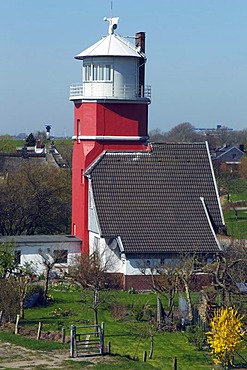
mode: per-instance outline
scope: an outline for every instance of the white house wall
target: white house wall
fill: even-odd
[[[21,255],[20,256],[20,265],[23,266],[27,263],[32,265],[33,269],[34,269],[34,273],[38,275],[43,273],[45,269],[44,265],[42,262],[42,258],[39,253],[40,249],[44,255],[47,254],[49,255],[47,248],[51,249],[50,250],[51,256],[55,250],[68,250],[67,263],[56,264],[53,269],[58,268],[67,269],[68,265],[72,265],[77,257],[81,254],[81,242],[75,242],[71,243],[64,243],[58,244],[60,243],[38,244],[38,243],[26,245],[17,245],[17,251],[20,251]]]
[[[91,232],[89,232],[89,246],[90,248],[89,253],[91,254],[96,251],[100,254],[102,261],[102,265],[106,267],[107,272],[124,273],[123,264],[121,259],[120,252],[118,248],[114,251],[112,250],[108,247],[104,238],[100,238],[99,234]]]
[[[148,259],[144,257],[145,258],[131,258],[131,256],[126,257],[124,253],[120,253],[119,246],[115,250],[111,250],[107,244],[104,238],[100,238],[99,234],[91,232],[90,231],[89,235],[90,255],[97,250],[100,254],[102,261],[103,265],[106,266],[107,272],[112,273],[121,273],[125,275],[143,275],[143,268],[145,268],[145,273],[150,275],[151,271],[150,269],[160,265],[160,258],[152,258]],[[95,242],[96,238],[99,241]]]
[[[151,274],[151,272],[150,268],[155,268],[155,266],[159,266],[160,264],[160,259],[147,259],[144,257],[143,259],[141,258],[138,259],[129,257],[129,258],[125,260],[125,275],[143,275],[143,270],[145,270],[145,274],[147,275]]]

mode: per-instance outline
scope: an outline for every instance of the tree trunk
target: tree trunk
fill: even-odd
[[[184,279],[184,283],[185,289],[186,297],[188,305],[188,320],[191,321],[193,320],[193,316],[192,305],[191,300],[189,287],[187,282]]]
[[[99,293],[97,289],[94,290],[93,299],[93,303],[94,319],[94,325],[96,326],[95,329],[95,335],[99,336],[98,319],[98,313],[99,297]]]
[[[154,336],[155,335],[151,334],[150,341],[150,346],[149,359],[152,359],[154,347]]]
[[[27,292],[27,288],[30,281],[30,278],[27,274],[26,276],[22,276],[18,277],[19,293],[19,308],[20,318],[23,319],[24,319],[24,304]]]
[[[174,301],[175,289],[173,288],[171,289],[169,289],[168,307],[168,312],[167,316],[170,317],[170,316],[173,312],[174,305]]]
[[[226,307],[232,306],[231,305],[231,297],[230,293],[227,288],[228,287],[224,287],[223,291],[222,295],[223,293],[223,301]]]
[[[43,296],[44,304],[47,300],[48,291],[49,277],[49,271],[50,271],[47,267],[47,265],[44,273],[45,281],[45,283]]]

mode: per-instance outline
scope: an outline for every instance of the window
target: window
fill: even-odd
[[[84,81],[91,81],[91,65],[84,65]]]
[[[80,136],[81,132],[80,121],[80,119],[77,119],[77,136]]]
[[[106,65],[105,68],[105,80],[110,81],[111,79],[111,65]]]
[[[21,251],[15,251],[15,261],[17,264],[21,264]]]
[[[100,242],[99,244],[100,240],[99,238],[95,236],[94,239],[94,247],[95,251],[99,251],[99,246]]]
[[[98,66],[94,65],[93,68],[93,80],[98,80]]]
[[[93,204],[94,206],[93,202],[93,198],[92,189],[90,189],[89,192],[89,208],[92,209],[93,209]]]
[[[108,64],[107,65],[103,64],[87,64],[85,65],[84,66],[84,81],[88,82],[89,81],[111,81],[112,79],[112,65]]]
[[[54,257],[56,261],[56,263],[67,263],[68,259],[68,250],[54,250]]]

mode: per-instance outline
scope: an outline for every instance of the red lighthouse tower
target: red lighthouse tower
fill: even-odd
[[[83,252],[89,252],[88,209],[88,181],[84,176],[84,172],[104,150],[134,151],[147,150],[148,128],[148,106],[150,102],[150,87],[145,86],[145,33],[141,32],[135,35],[135,46],[115,33],[119,18],[114,18],[105,18],[109,23],[108,35],[76,56],[76,59],[83,60],[82,75],[82,83],[72,85],[70,89],[70,100],[74,102],[74,142],[72,166],[72,233],[83,239]]]

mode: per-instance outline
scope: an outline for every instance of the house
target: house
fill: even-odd
[[[196,253],[206,256],[209,261],[222,249],[216,235],[223,232],[224,222],[207,143],[195,143],[177,144],[173,143],[155,144],[151,143],[147,152],[129,152],[105,151],[85,172],[85,181],[89,181],[89,236],[90,254],[96,249],[101,253],[106,265],[109,264],[109,271],[118,273],[122,275],[123,285],[126,289],[130,287],[143,288],[143,278],[140,267],[144,264],[151,268],[179,257],[183,254],[191,254]]]
[[[226,170],[230,172],[235,172],[237,169],[241,161],[246,155],[244,151],[244,146],[242,145],[238,146],[240,147],[234,146],[224,145],[222,148],[214,150],[211,154],[213,164],[217,169],[221,169],[222,167]]]
[[[18,261],[20,265],[31,264],[34,275],[38,275],[43,274],[45,267],[42,261],[42,258],[40,254],[45,255],[52,259],[53,256],[58,257],[59,262],[54,265],[53,271],[57,271],[58,274],[67,270],[69,265],[73,264],[78,256],[80,256],[81,250],[81,239],[71,235],[18,235],[16,236],[0,236],[0,244],[4,243],[13,243],[16,249]]]
[[[82,82],[71,86],[70,99],[74,104],[74,144],[72,166],[72,234],[82,239],[82,252],[90,254],[98,250],[108,272],[119,275],[123,288],[134,287],[140,289],[146,289],[148,285],[141,272],[143,264],[150,269],[156,265],[176,259],[183,253],[191,254],[197,253],[210,259],[222,249],[216,236],[224,230],[224,221],[207,143],[185,143],[154,144],[148,142],[148,108],[151,101],[151,87],[145,84],[145,65],[147,60],[145,52],[145,32],[135,34],[135,45],[116,34],[119,18],[105,18],[109,23],[108,34],[100,40],[80,53],[75,58],[83,62]]]

